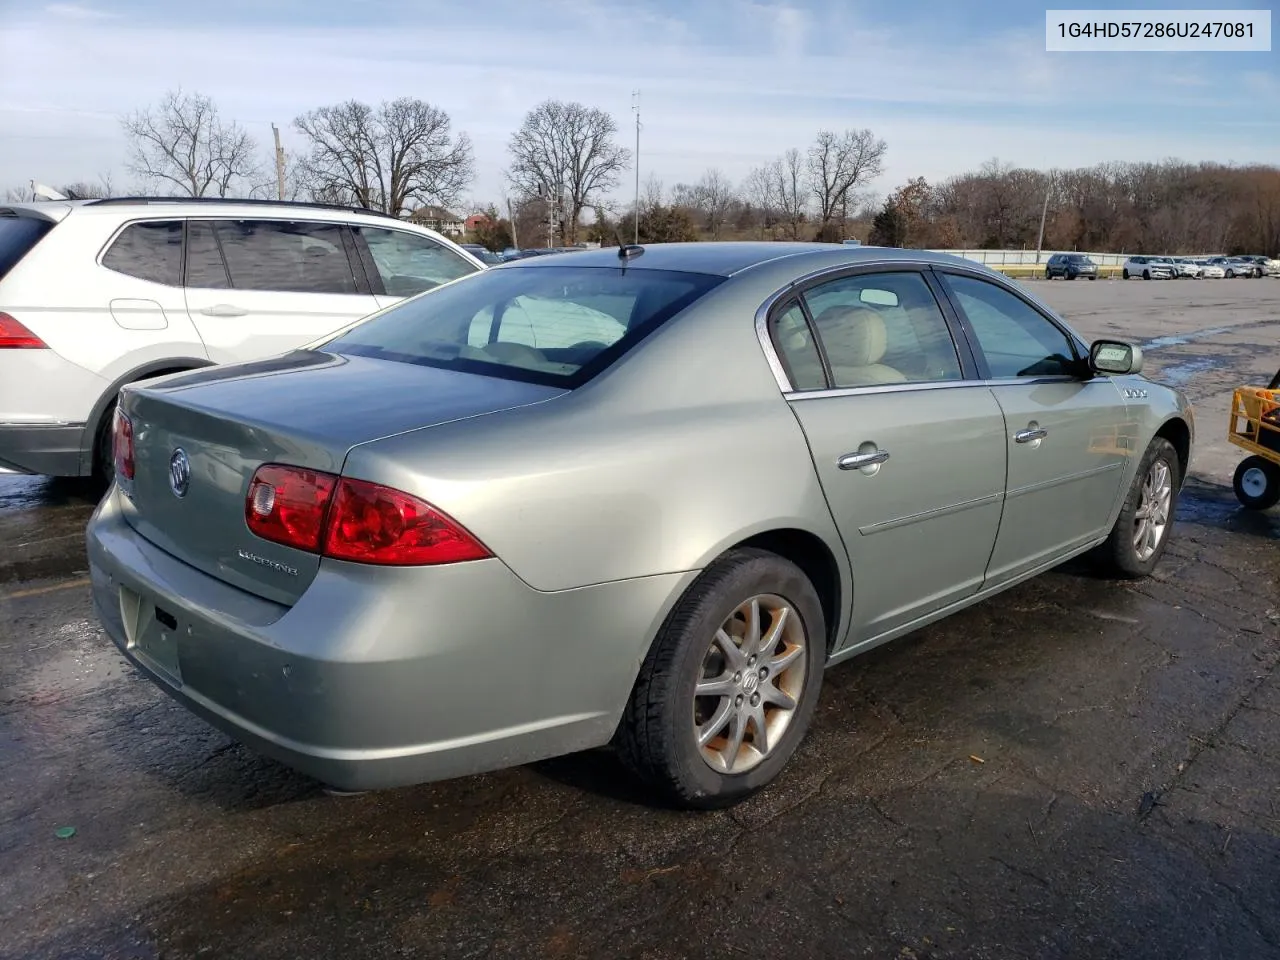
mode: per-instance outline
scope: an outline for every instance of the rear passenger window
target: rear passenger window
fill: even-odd
[[[195,288],[224,289],[229,286],[227,274],[223,259],[215,237],[213,224],[209,221],[191,221],[188,225],[186,286]]]
[[[115,240],[102,258],[102,264],[112,270],[133,277],[153,282],[175,286],[181,285],[183,228],[182,221],[153,221],[130,224]]]
[[[339,225],[302,221],[228,220],[214,222],[217,236],[232,287],[241,290],[308,293],[353,294],[359,292],[351,263],[343,242],[343,227]]]
[[[773,317],[770,323],[770,335],[785,368],[793,390],[822,389],[827,386],[826,377],[817,348],[802,309],[798,303],[794,302]]]
[[[803,294],[830,368],[833,388],[850,388],[884,384],[960,380],[962,375],[958,354],[943,313],[922,274],[908,271],[855,275],[815,286]]]

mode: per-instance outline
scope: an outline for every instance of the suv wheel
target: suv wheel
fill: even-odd
[[[113,429],[116,402],[112,401],[104,413],[102,419],[96,429],[92,450],[92,480],[104,488],[110,485],[114,477]]]

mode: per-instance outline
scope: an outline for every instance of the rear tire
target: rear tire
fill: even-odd
[[[820,600],[811,582],[795,564],[767,551],[752,548],[731,551],[704,570],[674,607],[658,633],[640,669],[616,737],[620,759],[648,785],[677,807],[711,809],[733,805],[765,787],[779,774],[804,737],[818,699],[826,657],[826,627]],[[759,633],[762,645],[753,649],[751,637]]]
[[[1097,548],[1097,558],[1108,574],[1119,579],[1134,579],[1148,577],[1159,562],[1166,548],[1172,528],[1181,486],[1181,467],[1177,452],[1169,441],[1157,436],[1150,443],[1140,463],[1114,526],[1107,540]]]
[[[1130,274],[1126,267],[1122,271],[1122,278],[1126,280],[1130,279]]]
[[[1237,498],[1244,507],[1251,510],[1267,510],[1280,502],[1280,465],[1256,455],[1247,458],[1238,465],[1233,480],[1233,487]]]
[[[104,491],[114,480],[113,424],[117,403],[113,400],[109,405],[96,429],[92,450],[92,467],[91,478],[95,486],[100,486]]]

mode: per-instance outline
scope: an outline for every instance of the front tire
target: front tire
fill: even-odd
[[[1170,442],[1158,436],[1149,445],[1140,463],[1116,522],[1108,538],[1098,549],[1098,557],[1109,574],[1121,579],[1135,579],[1150,576],[1165,551],[1172,527],[1181,485],[1181,465],[1176,451]]]
[[[1247,458],[1238,465],[1233,480],[1233,487],[1237,498],[1244,507],[1251,510],[1267,510],[1280,502],[1280,466],[1260,456],[1255,455]]]
[[[1151,275],[1149,270],[1144,270],[1143,275],[1143,279],[1148,281],[1151,280]]]
[[[733,550],[704,570],[668,615],[640,669],[618,731],[617,744],[622,761],[645,782],[677,807],[709,809],[730,806],[761,790],[779,774],[804,737],[818,698],[826,659],[826,627],[820,600],[811,582],[796,565],[772,553],[754,548]]]
[[[1122,278],[1126,280],[1130,279],[1130,274],[1126,267],[1122,271]]]

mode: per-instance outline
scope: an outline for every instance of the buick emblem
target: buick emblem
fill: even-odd
[[[182,448],[176,448],[169,461],[169,481],[172,492],[178,498],[184,497],[188,491],[190,479],[190,466],[188,457]]]

